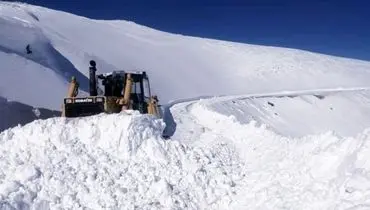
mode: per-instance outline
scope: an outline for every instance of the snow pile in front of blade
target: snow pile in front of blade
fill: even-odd
[[[26,126],[13,129],[5,133],[14,133],[13,138],[21,139],[29,144],[35,144],[41,147],[47,142],[54,144],[59,149],[65,149],[66,145],[80,142],[95,148],[99,148],[119,158],[127,158],[139,151],[144,141],[148,140],[159,139],[164,126],[163,121],[155,120],[150,116],[142,116],[136,112],[128,112],[117,115],[99,115],[90,117],[71,119],[64,119],[56,118],[44,121],[37,121]]]
[[[298,138],[292,138],[278,135],[264,126],[252,121],[247,124],[242,124],[233,116],[226,116],[211,110],[199,101],[191,108],[191,113],[204,128],[209,131],[201,136],[201,139],[218,139],[217,141],[226,143],[234,149],[244,166],[243,172],[245,176],[241,183],[237,186],[238,190],[235,197],[233,197],[234,202],[230,205],[230,209],[370,209],[370,204],[370,164],[369,160],[370,148],[370,129],[366,129],[353,137],[340,137],[329,131],[318,135],[309,135]]]
[[[202,209],[207,208],[224,209],[229,205],[235,192],[235,187],[242,178],[241,167],[232,150],[224,145],[216,144],[208,148],[196,147],[188,147],[176,141],[166,141],[161,138],[161,134],[164,128],[164,124],[162,120],[149,115],[142,115],[136,112],[107,115],[103,114],[96,116],[72,119],[56,118],[35,121],[22,127],[16,127],[0,133],[0,209],[92,209]]]

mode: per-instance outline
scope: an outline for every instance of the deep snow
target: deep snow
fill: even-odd
[[[264,125],[259,125],[254,121],[244,124],[231,117],[221,114],[209,109],[201,101],[193,103],[184,113],[193,123],[185,122],[184,126],[198,127],[198,133],[191,129],[186,131],[193,136],[185,142],[175,138],[168,140],[162,139],[161,134],[165,126],[161,119],[132,112],[109,115],[102,114],[97,116],[74,119],[54,118],[46,120],[39,120],[22,127],[10,129],[0,134],[0,183],[0,196],[2,208],[30,209],[56,209],[63,208],[84,209],[251,209],[366,209],[370,204],[367,196],[370,189],[368,156],[370,130],[366,129],[353,137],[341,137],[329,131],[321,134],[294,138],[285,137],[270,130]]]
[[[229,148],[222,144],[214,145],[208,148],[196,147],[189,147],[176,141],[165,141],[160,137],[164,126],[162,121],[151,116],[143,116],[134,112],[128,114],[102,115],[80,119],[68,120],[57,118],[36,121],[23,127],[17,127],[6,131],[0,134],[0,167],[4,170],[0,172],[0,208],[33,209],[79,208],[100,209],[104,208],[117,209],[203,209],[209,206],[226,208],[236,190],[236,185],[242,177],[241,165]]]
[[[329,131],[318,135],[309,135],[298,138],[291,138],[279,135],[267,129],[265,124],[258,126],[254,120],[247,124],[242,124],[234,118],[217,113],[206,108],[201,104],[196,104],[192,109],[193,115],[204,129],[210,131],[205,133],[203,138],[212,137],[231,144],[244,164],[243,171],[245,175],[241,189],[233,199],[238,202],[230,205],[230,209],[366,209],[370,207],[368,196],[369,190],[369,169],[367,161],[369,142],[369,129],[364,130],[358,134],[351,137],[340,137]]]
[[[97,60],[99,73],[115,70],[144,70],[148,72],[154,92],[158,94],[162,104],[170,103],[165,106],[164,122],[151,116],[130,112],[73,119],[51,118],[8,129],[0,133],[0,209],[237,209],[369,209],[369,167],[370,91],[367,84],[370,78],[369,62],[317,54],[299,50],[234,43],[165,33],[125,21],[113,21],[93,20],[67,13],[24,4],[0,2],[0,61],[3,65],[0,80],[0,125],[15,126],[13,112],[27,107],[27,115],[18,120],[42,118],[42,113],[54,113],[37,107],[59,110],[71,75],[76,75],[85,91],[89,59]],[[24,49],[28,43],[35,52],[28,56]],[[171,137],[165,140],[161,136],[163,130]],[[6,120],[4,113],[13,117]]]

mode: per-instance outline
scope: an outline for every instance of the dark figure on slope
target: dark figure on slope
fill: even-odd
[[[32,52],[32,51],[29,44],[26,46],[26,50],[27,54],[31,54]]]

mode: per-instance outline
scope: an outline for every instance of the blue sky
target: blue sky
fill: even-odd
[[[24,0],[24,2],[74,13],[80,15],[98,19],[121,19],[130,20],[140,24],[168,32],[247,43],[303,49],[321,53],[353,58],[366,60],[370,60],[370,2],[355,0],[351,1],[331,0],[284,0],[255,0],[251,1],[247,0],[214,0],[202,1],[190,0],[186,1],[166,0],[153,1],[137,0],[130,1],[124,0],[99,1],[91,0]]]

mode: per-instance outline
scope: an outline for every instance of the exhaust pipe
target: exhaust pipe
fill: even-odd
[[[97,92],[96,79],[96,70],[97,72],[96,66],[96,62],[93,60],[91,60],[90,63],[89,72],[90,88],[90,96],[97,96]]]

